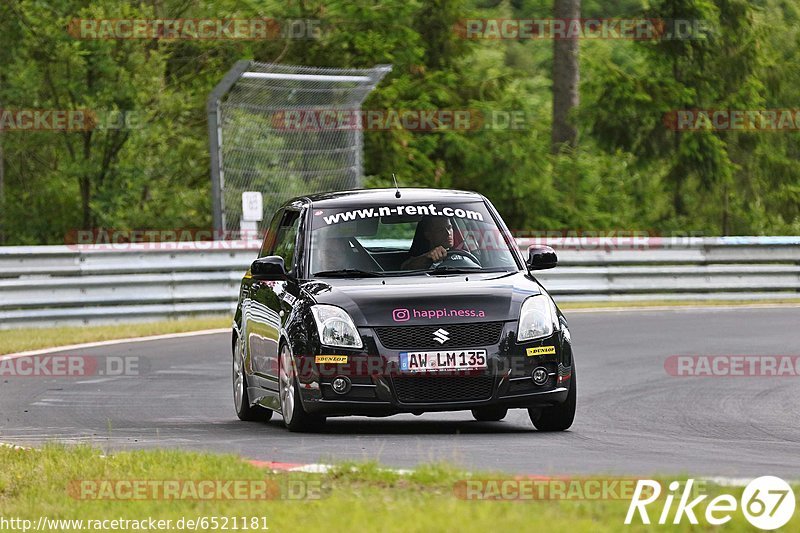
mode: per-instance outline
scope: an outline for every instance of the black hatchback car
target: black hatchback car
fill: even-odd
[[[556,253],[547,246],[532,246],[524,258],[492,203],[478,193],[427,189],[376,189],[317,194],[288,201],[274,216],[258,256],[243,279],[233,326],[233,387],[236,412],[241,420],[268,420],[274,411],[281,413],[286,427],[294,432],[319,429],[327,417],[350,415],[385,416],[402,413],[469,410],[478,421],[500,421],[510,408],[527,408],[533,425],[541,431],[561,431],[572,426],[576,405],[575,367],[567,321],[531,271],[555,267]]]

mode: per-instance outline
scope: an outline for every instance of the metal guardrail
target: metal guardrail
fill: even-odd
[[[34,325],[64,325],[98,323],[125,323],[140,320],[233,312],[241,278],[256,254],[257,242],[194,242],[151,245],[110,245],[110,249],[70,246],[0,247],[0,329]],[[604,240],[518,239],[518,243],[523,250],[534,243],[554,245],[559,255],[559,268],[535,274],[559,301],[691,299],[757,299],[800,298],[800,237],[709,237],[683,240],[651,238],[634,242]]]

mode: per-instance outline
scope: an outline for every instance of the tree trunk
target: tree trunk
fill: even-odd
[[[6,218],[7,216],[5,208],[5,163],[3,145],[3,134],[0,130],[0,246],[6,244]]]
[[[729,212],[730,208],[729,203],[729,199],[728,184],[724,182],[723,187],[723,202],[722,225],[722,236],[726,236],[730,235],[730,219]]]
[[[87,175],[79,177],[82,213],[82,230],[89,230],[93,229],[90,204],[91,198],[91,182]]]
[[[558,153],[564,143],[574,147],[577,139],[577,128],[570,119],[570,111],[579,104],[579,38],[555,38],[553,50],[553,104],[552,149],[553,153]],[[561,20],[567,25],[571,21],[580,19],[580,0],[554,0],[554,18]]]
[[[6,231],[7,217],[5,191],[5,164],[3,142],[3,131],[0,130],[0,246],[7,244],[6,243]],[[5,77],[0,73],[0,88],[5,86]],[[2,103],[0,103],[0,112],[2,109]]]

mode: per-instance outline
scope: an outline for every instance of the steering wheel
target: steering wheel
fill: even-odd
[[[459,261],[465,259],[472,261],[476,266],[480,267],[481,263],[479,259],[472,254],[471,252],[463,250],[456,249],[448,250],[447,255],[442,261]]]

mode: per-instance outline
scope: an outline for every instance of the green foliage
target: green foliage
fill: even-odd
[[[189,2],[174,0],[16,0],[0,4],[0,109],[84,109],[127,113],[140,127],[70,132],[1,132],[5,185],[0,222],[7,244],[61,243],[68,232],[81,228],[170,228],[211,226],[205,98],[227,69],[238,59],[339,67],[369,67],[390,62],[394,69],[364,103],[367,109],[430,109],[468,110],[484,120],[484,127],[466,131],[416,132],[400,129],[365,132],[365,168],[370,186],[389,186],[394,171],[403,185],[473,189],[488,195],[514,229],[636,229],[738,234],[800,233],[800,133],[791,132],[670,131],[664,116],[677,109],[756,109],[799,108],[800,7],[790,0],[655,0],[583,1],[583,17],[703,19],[712,30],[696,39],[655,41],[587,40],[581,43],[581,106],[575,113],[580,132],[579,145],[572,153],[550,154],[552,40],[463,40],[453,28],[466,18],[551,18],[552,0],[327,0],[243,2],[239,0]],[[79,40],[66,31],[71,20],[79,18],[179,18],[301,18],[322,20],[321,38],[245,41]],[[525,118],[516,128],[503,127],[501,120],[513,112]],[[264,169],[263,184],[271,183],[270,169]]]

